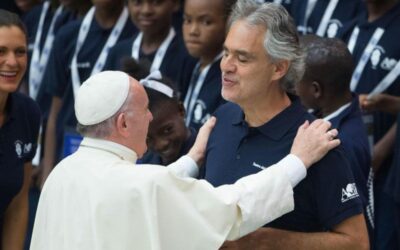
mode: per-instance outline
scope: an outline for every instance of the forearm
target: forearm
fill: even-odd
[[[386,134],[374,145],[372,158],[373,157],[372,165],[373,165],[374,172],[378,172],[381,166],[383,161],[388,157],[393,150],[394,145],[396,136],[397,124],[395,122]]]
[[[24,246],[25,237],[26,233],[28,218],[28,210],[29,206],[28,197],[30,182],[32,167],[31,163],[25,163],[24,167],[24,171],[23,184],[19,193],[12,200],[4,214],[3,230],[2,237],[2,244],[1,249],[6,250],[22,250]]]
[[[5,214],[3,226],[2,245],[2,250],[22,250],[24,246],[25,236],[27,227],[28,217],[28,198],[24,204],[15,204],[11,203]]]
[[[262,228],[247,237],[254,243],[254,250],[266,250],[270,249],[279,250],[295,249],[300,250],[304,249],[305,250],[348,250],[369,249],[359,241],[348,235],[339,233],[331,232],[309,233],[295,232],[269,228]]]

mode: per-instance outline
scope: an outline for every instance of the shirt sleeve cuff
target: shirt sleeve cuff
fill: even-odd
[[[199,173],[199,169],[195,161],[190,157],[186,155],[185,155],[181,157],[177,160],[177,161],[169,165],[168,168],[176,174],[182,177],[193,177],[193,178],[197,177]]]
[[[290,154],[277,163],[280,165],[284,168],[287,175],[292,186],[293,187],[294,187],[302,180],[306,177],[307,171],[305,166],[303,162],[296,156],[292,154]]]

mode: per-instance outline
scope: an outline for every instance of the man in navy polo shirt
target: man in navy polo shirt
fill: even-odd
[[[224,54],[221,62],[222,78],[222,97],[231,102],[220,107],[215,114],[219,122],[215,127],[208,143],[204,178],[215,186],[233,183],[239,178],[259,171],[289,152],[297,129],[304,121],[314,119],[303,108],[298,99],[285,91],[300,79],[304,71],[303,54],[299,46],[296,28],[290,17],[283,7],[267,3],[260,6],[248,1],[239,0],[230,17],[228,34],[224,46]],[[318,163],[318,168],[313,169],[294,191],[295,203],[295,210],[251,234],[237,241],[224,243],[227,249],[235,247],[246,249],[253,249],[269,247],[273,249],[330,249],[334,246],[338,249],[368,249],[369,245],[367,230],[361,203],[350,167],[343,151],[339,149],[331,152]]]

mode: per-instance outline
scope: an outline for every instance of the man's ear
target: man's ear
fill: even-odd
[[[322,97],[323,91],[322,87],[320,83],[316,81],[314,81],[311,83],[312,93],[314,98],[316,99],[320,99]]]
[[[290,66],[290,62],[287,60],[282,60],[274,64],[274,70],[272,78],[272,80],[279,80],[285,76]]]
[[[178,109],[179,115],[183,118],[185,118],[186,114],[186,111],[184,106],[182,102],[180,101],[178,105]]]
[[[126,114],[122,112],[122,113],[119,114],[116,119],[116,129],[118,133],[124,137],[128,136],[128,126],[126,120]]]

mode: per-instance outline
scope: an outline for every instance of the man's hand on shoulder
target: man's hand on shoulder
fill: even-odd
[[[216,118],[215,117],[211,117],[200,129],[197,136],[196,140],[189,152],[188,155],[190,157],[196,162],[198,166],[201,166],[203,162],[205,156],[207,143],[210,135],[214,127],[216,122]]]
[[[293,143],[290,153],[295,155],[301,159],[307,168],[313,164],[321,159],[330,150],[336,147],[340,144],[340,140],[336,138],[338,132],[336,129],[328,130],[331,126],[330,122],[325,121],[321,119],[317,119],[310,124],[307,120],[303,125],[299,127],[298,131]]]

